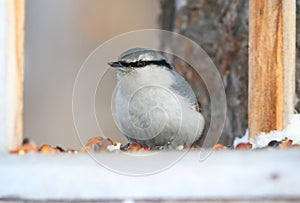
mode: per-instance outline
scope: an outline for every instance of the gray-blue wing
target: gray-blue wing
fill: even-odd
[[[171,87],[172,91],[183,97],[187,100],[187,102],[191,104],[191,108],[199,112],[200,112],[200,109],[199,104],[195,95],[194,92],[191,87],[188,83],[179,73],[174,70],[172,70],[172,72],[176,81],[176,82],[173,83]]]

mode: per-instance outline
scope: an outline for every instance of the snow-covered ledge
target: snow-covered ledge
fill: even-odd
[[[205,200],[209,199],[216,200],[271,200],[281,199],[286,200],[300,200],[300,177],[299,173],[300,163],[300,149],[291,149],[289,150],[266,150],[244,151],[214,151],[205,161],[199,161],[199,152],[189,152],[179,161],[175,165],[164,171],[153,175],[136,177],[121,175],[104,168],[97,163],[87,154],[62,154],[50,155],[36,154],[18,155],[0,154],[0,199],[59,200],[130,200],[143,200],[147,199],[154,200]],[[95,155],[109,160],[116,161],[121,165],[132,164],[136,167],[140,167],[140,163],[126,163],[121,154],[112,154],[100,153]],[[157,161],[163,161],[168,157],[181,152],[163,152]]]

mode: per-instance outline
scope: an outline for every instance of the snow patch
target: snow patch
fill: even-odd
[[[247,128],[245,135],[241,137],[236,137],[234,140],[233,145],[235,149],[237,145],[241,143],[245,143],[249,142],[249,133]]]
[[[244,136],[240,138],[236,137],[233,144],[235,148],[239,143],[247,143],[248,141],[252,144],[253,148],[261,148],[267,146],[269,142],[273,140],[280,141],[287,139],[293,140],[293,144],[300,144],[300,114],[295,114],[291,116],[289,124],[284,130],[280,131],[272,131],[268,133],[262,132],[256,137],[254,138],[249,138],[248,128]]]
[[[250,138],[250,143],[252,143],[253,147],[254,148],[258,148],[267,146],[269,142],[273,140],[280,141],[286,139],[288,139],[293,140],[293,144],[300,144],[300,114],[295,114],[291,116],[289,124],[284,130],[280,131],[272,131],[268,133],[260,133],[257,137],[253,138]]]

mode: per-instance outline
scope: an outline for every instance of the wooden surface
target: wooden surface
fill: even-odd
[[[0,87],[1,106],[0,107],[1,116],[0,121],[0,151],[11,149],[18,145],[22,141],[23,123],[23,61],[24,27],[24,22],[25,0],[4,0],[0,2],[1,16],[1,23],[0,34],[2,43],[0,44],[2,50],[0,57],[1,64],[0,71],[1,78]]]
[[[151,167],[135,160],[139,158],[149,158],[151,153],[131,153],[130,158],[124,153],[96,153],[93,158],[88,154],[52,154],[47,155],[43,154],[12,155],[6,154],[0,154],[0,174],[1,179],[0,190],[0,201],[4,199],[34,200],[49,200],[71,201],[78,200],[89,202],[89,200],[109,202],[109,200],[121,200],[147,200],[151,202],[158,199],[172,202],[182,200],[192,200],[196,202],[212,200],[223,202],[274,202],[300,202],[299,160],[300,154],[299,149],[284,150],[226,151],[214,151],[206,160],[200,160],[200,152],[195,151],[185,154],[181,160],[177,160],[171,167],[152,175],[142,175],[138,177],[112,172],[116,170],[122,172],[129,170],[133,172],[146,167],[150,170],[154,166],[168,161],[171,156],[178,156],[181,152],[163,152],[150,163]],[[99,160],[98,164],[94,159]]]
[[[249,103],[248,107],[249,115],[249,131],[251,137],[255,136],[260,132],[268,132],[274,130],[282,130],[288,123],[289,117],[293,112],[294,106],[295,84],[295,30],[296,26],[295,23],[296,5],[295,0],[250,0],[249,3]]]

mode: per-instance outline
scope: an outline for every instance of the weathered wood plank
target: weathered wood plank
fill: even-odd
[[[23,55],[24,33],[24,24],[25,0],[3,0],[0,4],[1,13],[0,22],[0,36],[1,40],[0,47],[1,45],[0,60],[1,65],[0,68],[0,111],[0,151],[11,149],[19,144],[22,140],[23,122]]]
[[[248,107],[249,113],[249,131],[251,137],[255,136],[260,132],[268,132],[272,130],[282,130],[288,123],[289,117],[293,112],[294,106],[295,84],[295,37],[296,19],[295,0],[284,1],[282,0],[251,0],[249,3],[249,103]]]

